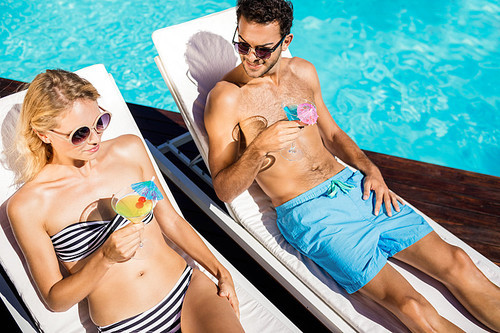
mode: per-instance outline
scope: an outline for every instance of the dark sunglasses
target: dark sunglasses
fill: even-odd
[[[94,122],[93,126],[90,128],[87,126],[83,126],[74,130],[68,134],[58,132],[54,130],[49,130],[53,133],[59,135],[69,142],[75,146],[81,145],[86,142],[89,137],[91,133],[91,129],[94,129],[98,134],[102,134],[109,124],[111,119],[111,113],[105,110],[99,106],[99,107],[103,112],[98,116]]]
[[[275,46],[271,48],[258,46],[254,48],[255,54],[257,58],[264,60],[270,58],[271,54],[282,44],[284,40],[287,35],[284,35],[281,39]],[[232,42],[237,52],[242,55],[247,55],[252,48],[249,43],[243,42],[236,42],[235,39],[238,28],[236,29],[233,36]]]

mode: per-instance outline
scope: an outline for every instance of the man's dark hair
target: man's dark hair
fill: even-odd
[[[238,23],[242,15],[249,21],[261,24],[266,24],[274,22],[278,22],[280,27],[280,33],[282,37],[290,33],[293,21],[293,4],[287,0],[237,0],[237,18]]]

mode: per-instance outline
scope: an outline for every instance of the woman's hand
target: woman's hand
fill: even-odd
[[[239,304],[235,290],[234,284],[231,277],[229,276],[227,277],[223,277],[218,279],[218,289],[219,287],[218,295],[221,297],[226,297],[236,314],[239,320],[240,317]]]
[[[104,257],[108,259],[112,264],[126,261],[133,257],[139,246],[141,241],[141,234],[144,228],[144,223],[129,223],[128,225],[112,233],[103,245],[102,249]]]

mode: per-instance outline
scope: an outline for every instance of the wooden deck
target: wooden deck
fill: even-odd
[[[373,152],[366,151],[367,155],[379,166],[389,187],[408,201],[498,265],[500,265],[500,178],[410,160]],[[324,326],[305,310],[301,305],[234,242],[199,210],[186,195],[167,179],[170,188],[176,200],[188,221],[287,316],[300,328],[306,332],[322,332],[327,331]],[[186,132],[183,120],[178,113],[127,103],[144,137],[156,145]],[[216,201],[223,205],[216,197],[212,189],[202,181],[174,157],[167,154],[168,158],[199,186]],[[0,78],[0,98],[19,90],[20,82]],[[182,151],[189,156],[197,156],[197,150],[192,142],[182,147]]]

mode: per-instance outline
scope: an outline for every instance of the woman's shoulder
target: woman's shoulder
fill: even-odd
[[[35,211],[37,216],[43,216],[43,211],[46,206],[44,203],[45,198],[44,194],[43,185],[37,184],[39,183],[35,180],[23,184],[9,199],[7,205],[7,214],[12,222],[14,220],[25,220],[21,218],[28,215],[32,216]]]
[[[131,153],[137,152],[143,145],[141,138],[136,135],[132,134],[125,134],[109,140],[104,142],[105,144],[103,148],[104,155],[111,153],[115,153],[121,155],[125,155],[130,156]]]
[[[135,134],[126,134],[107,141],[102,150],[100,160],[106,164],[119,162],[122,166],[129,165],[141,165],[149,158],[143,140]]]

